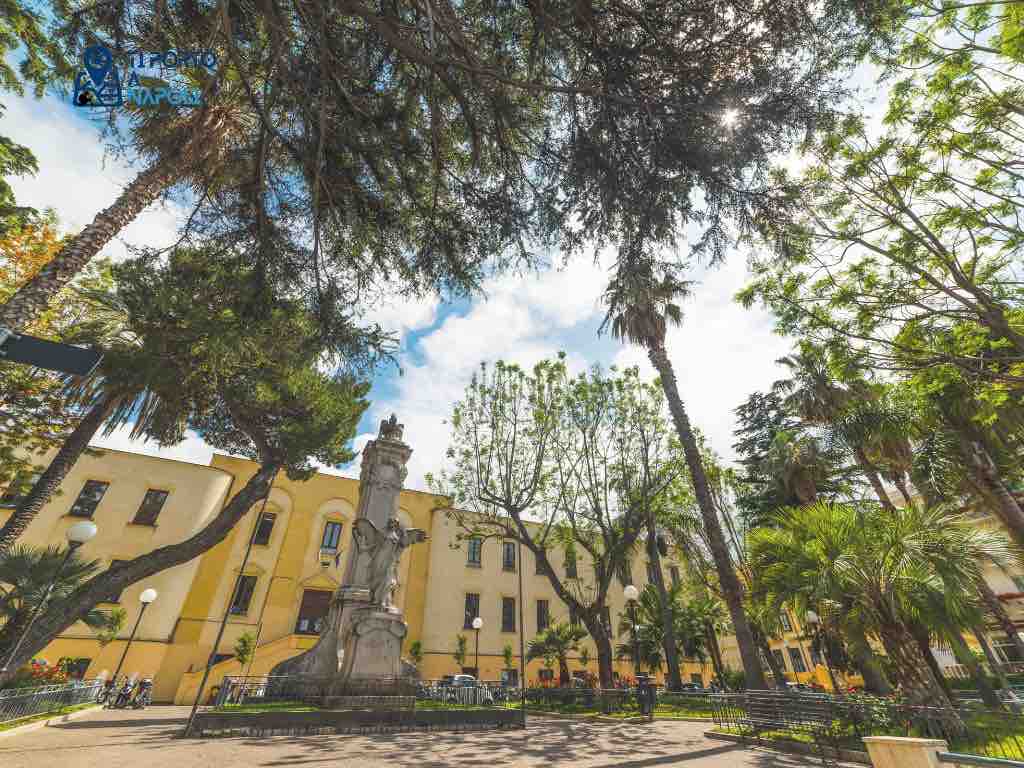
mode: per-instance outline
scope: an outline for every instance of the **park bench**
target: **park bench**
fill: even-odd
[[[783,737],[809,736],[824,764],[834,764],[830,756],[838,754],[839,747],[833,724],[837,716],[832,697],[820,694],[804,694],[778,691],[749,691],[744,696],[743,706],[738,714],[737,725],[756,736],[777,731]]]

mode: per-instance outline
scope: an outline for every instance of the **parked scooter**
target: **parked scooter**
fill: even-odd
[[[134,697],[131,702],[133,709],[142,709],[152,703],[152,690],[153,684],[151,679],[147,678],[142,680]]]
[[[115,708],[122,709],[127,707],[131,703],[132,695],[135,689],[135,683],[133,679],[126,677],[124,683],[118,692],[116,697],[112,703],[108,704],[108,708]]]
[[[106,705],[111,702],[115,694],[116,679],[111,678],[106,680],[101,691],[97,696],[96,703],[102,705]]]

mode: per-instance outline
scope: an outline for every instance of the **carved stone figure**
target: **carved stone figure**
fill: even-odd
[[[305,675],[333,678],[332,691],[341,691],[349,680],[398,677],[409,669],[400,658],[401,646],[408,629],[394,602],[394,593],[398,586],[398,569],[403,550],[427,539],[424,530],[404,527],[398,519],[398,499],[407,470],[405,466],[413,451],[402,441],[403,428],[393,413],[390,419],[381,422],[378,439],[369,442],[364,449],[360,478],[360,495],[356,519],[352,528],[352,546],[342,581],[334,595],[317,644],[309,650],[276,666],[272,675]]]

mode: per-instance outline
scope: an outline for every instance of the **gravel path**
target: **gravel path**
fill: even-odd
[[[445,732],[326,736],[281,736],[265,738],[177,739],[189,711],[184,707],[156,706],[143,711],[98,710],[73,721],[0,740],[0,766],[7,768],[255,768],[351,766],[361,768],[441,768],[449,766],[484,766],[488,768],[653,768],[660,766],[683,766],[687,768],[797,768],[821,764],[820,760],[749,748],[703,737],[703,723],[661,721],[642,724],[609,724],[535,718],[526,731]]]

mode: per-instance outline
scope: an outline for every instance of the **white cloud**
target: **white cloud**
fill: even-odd
[[[42,209],[55,208],[65,232],[76,232],[92,221],[95,216],[112,203],[141,167],[133,167],[106,155],[99,126],[83,118],[69,105],[52,96],[39,100],[24,98],[6,99],[2,133],[14,141],[28,147],[36,157],[40,170],[36,176],[11,179],[19,203]],[[128,256],[124,243],[162,247],[169,245],[176,239],[177,225],[182,213],[176,206],[156,203],[148,208],[103,249],[101,254],[119,260]]]

